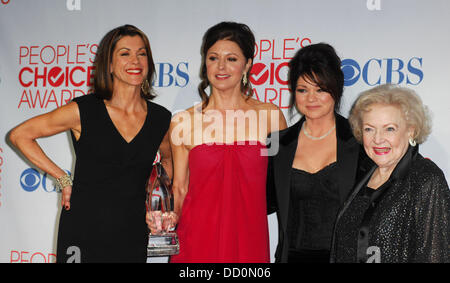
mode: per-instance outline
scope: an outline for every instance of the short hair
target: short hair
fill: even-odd
[[[334,48],[330,45],[326,43],[319,43],[306,46],[297,51],[294,57],[290,60],[289,65],[290,68],[288,76],[289,85],[291,93],[290,108],[295,107],[295,95],[297,86],[297,82],[300,77],[303,77],[314,83],[331,95],[335,103],[334,111],[339,111],[340,103],[343,94],[344,80],[344,76],[341,67],[341,61]]]
[[[359,96],[353,105],[350,112],[349,121],[356,139],[361,143],[362,141],[362,117],[365,112],[369,111],[370,106],[374,104],[382,104],[395,106],[402,112],[408,126],[413,126],[415,130],[413,138],[418,144],[424,143],[431,132],[432,125],[428,107],[423,104],[421,99],[414,90],[396,85],[390,84],[383,84],[363,92]]]
[[[243,23],[229,22],[222,22],[213,26],[207,30],[203,37],[203,41],[201,49],[202,63],[200,73],[201,82],[198,87],[199,95],[204,103],[202,108],[204,109],[207,105],[209,101],[209,97],[204,90],[210,85],[207,77],[206,56],[209,49],[219,40],[228,40],[236,43],[240,48],[246,60],[251,59],[252,63],[248,70],[247,75],[248,81],[245,86],[241,81],[241,90],[247,97],[251,97],[253,93],[252,87],[250,81],[250,74],[253,64],[253,58],[255,51],[255,38],[253,33],[249,27]]]
[[[152,99],[156,96],[151,92],[153,92],[151,87],[155,73],[155,68],[150,46],[149,41],[144,32],[132,25],[126,25],[120,26],[108,32],[103,38],[99,44],[94,62],[95,69],[94,76],[94,84],[93,89],[97,97],[108,100],[111,99],[113,90],[113,77],[110,71],[110,67],[113,56],[113,52],[116,46],[117,42],[125,36],[140,36],[144,43],[147,55],[148,65],[149,70],[148,71],[147,78],[150,88],[147,94],[141,90],[141,97],[148,99]]]

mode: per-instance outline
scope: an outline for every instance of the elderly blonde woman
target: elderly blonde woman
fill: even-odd
[[[450,192],[443,172],[432,161],[421,156],[418,152],[418,145],[425,141],[431,130],[431,122],[426,109],[421,100],[412,90],[392,85],[382,85],[362,93],[353,106],[349,119],[356,139],[363,144],[364,149],[370,159],[361,162],[358,182],[349,198],[337,216],[334,234],[331,262],[450,262],[449,248],[450,240]]]

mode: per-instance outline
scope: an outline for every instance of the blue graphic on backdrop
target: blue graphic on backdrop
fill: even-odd
[[[48,174],[46,173],[42,174],[37,170],[33,168],[29,168],[25,170],[21,173],[20,180],[20,184],[23,190],[24,190],[28,192],[33,192],[39,188],[41,186],[43,190],[50,193],[50,192],[54,192],[56,191],[56,187],[52,184],[52,182],[48,180]],[[65,171],[70,175],[71,175],[70,171],[66,170]]]
[[[384,58],[382,59],[372,58],[365,62],[360,64],[356,60],[350,59],[346,59],[342,60],[341,65],[342,72],[344,73],[344,86],[352,86],[361,79],[366,84],[370,86],[374,86],[386,83],[416,85],[420,84],[422,82],[424,75],[422,69],[422,65],[423,59],[418,57],[412,57],[411,59],[405,60],[398,58]]]

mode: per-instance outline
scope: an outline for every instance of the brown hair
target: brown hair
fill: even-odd
[[[151,87],[155,73],[155,67],[148,38],[141,30],[134,26],[128,24],[116,28],[108,32],[103,38],[99,44],[94,62],[95,69],[93,89],[97,97],[108,100],[111,99],[113,88],[113,77],[110,71],[110,67],[114,50],[118,41],[125,36],[140,36],[144,43],[146,50],[149,70],[147,75],[147,79],[149,83],[149,89],[147,93],[144,93],[141,88],[141,97],[148,99],[152,99],[156,96],[152,94],[152,87]]]
[[[198,87],[199,94],[203,102],[202,110],[209,104],[209,97],[205,90],[209,85],[209,82],[207,77],[206,60],[206,56],[209,49],[219,40],[227,40],[235,42],[240,48],[246,60],[251,59],[252,63],[247,72],[247,84],[244,85],[241,80],[241,90],[247,97],[251,97],[253,94],[253,90],[250,81],[250,74],[253,64],[253,58],[255,51],[255,38],[249,27],[245,24],[233,22],[222,22],[210,28],[207,31],[203,37],[203,41],[201,50],[202,62],[200,73],[201,82]]]

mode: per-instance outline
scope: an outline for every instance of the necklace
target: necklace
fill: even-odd
[[[305,136],[312,140],[321,140],[328,136],[335,128],[336,126],[335,124],[328,132],[321,136],[320,137],[316,137],[312,136],[308,133],[307,134],[306,127],[302,127],[303,129],[303,133],[304,131]]]

